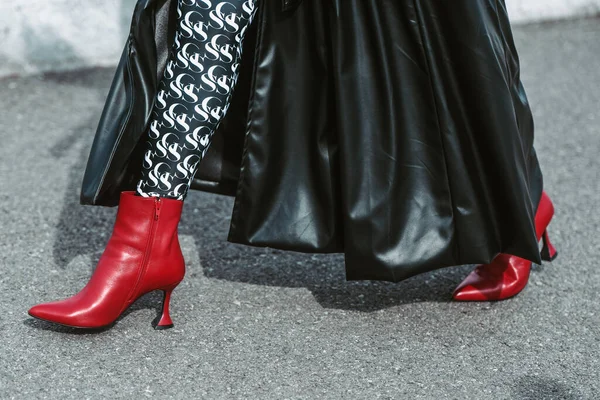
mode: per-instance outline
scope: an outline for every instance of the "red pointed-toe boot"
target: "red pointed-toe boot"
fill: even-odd
[[[183,202],[178,200],[140,197],[131,192],[122,192],[120,203],[112,235],[89,282],[78,294],[64,300],[37,305],[28,310],[31,316],[44,320],[75,328],[100,328],[110,326],[138,297],[155,290],[162,290],[164,294],[162,315],[154,329],[165,329],[173,326],[169,313],[169,304],[171,293],[184,277],[185,266],[177,235],[177,229],[181,214]]]
[[[455,290],[453,298],[458,301],[493,301],[507,299],[516,295],[524,289],[528,281],[532,263],[524,259],[506,254],[499,254],[492,263],[478,266]],[[547,228],[554,214],[554,207],[548,195],[544,192],[540,201],[535,218],[536,231],[538,240],[543,240],[543,249],[541,255],[544,261],[553,261],[558,254],[548,237]]]

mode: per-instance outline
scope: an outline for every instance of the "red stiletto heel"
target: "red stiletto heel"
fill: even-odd
[[[478,266],[457,288],[452,297],[458,301],[488,301],[503,300],[515,296],[525,288],[528,282],[532,262],[509,254],[500,254],[492,263]],[[543,239],[543,248],[540,254],[543,261],[553,261],[557,256],[557,252],[549,239],[547,229],[554,214],[554,207],[547,194],[543,192],[535,218],[536,233],[538,241]]]
[[[169,308],[171,295],[173,290],[178,285],[175,285],[163,290],[164,293],[163,300],[162,312],[159,319],[154,328],[156,330],[163,330],[168,329],[173,327],[174,325],[170,316]]]
[[[558,253],[556,249],[552,244],[550,241],[549,236],[547,231],[545,231],[542,237],[543,241],[543,248],[541,252],[541,256],[544,261],[550,262],[554,261],[557,257]]]
[[[183,278],[185,271],[185,265],[177,234],[177,228],[181,214],[183,202],[171,199],[149,198],[135,196],[133,192],[123,192],[113,231],[103,254],[90,280],[80,292],[73,296],[64,300],[36,305],[29,310],[29,314],[36,318],[59,324],[77,328],[102,328],[112,325],[125,310],[141,296],[155,290],[163,290],[165,294],[162,317],[157,325],[157,329],[165,329],[172,324],[168,308],[171,293],[174,288]]]

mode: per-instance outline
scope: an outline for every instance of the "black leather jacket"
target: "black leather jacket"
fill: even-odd
[[[240,76],[231,107],[201,165],[193,187],[235,197],[228,241],[305,252],[345,252],[347,279],[375,279],[395,281],[444,266],[489,262],[501,251],[540,263],[533,217],[542,191],[542,178],[533,144],[532,118],[519,75],[519,64],[503,0],[301,0],[259,0],[259,11],[247,36]],[[173,34],[173,0],[140,0],[134,13],[131,30],[92,147],[80,196],[83,204],[116,205],[120,191],[134,188],[140,172],[143,136]]]

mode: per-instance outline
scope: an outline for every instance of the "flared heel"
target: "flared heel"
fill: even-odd
[[[557,258],[558,254],[556,249],[550,241],[549,236],[547,230],[543,232],[542,238],[543,242],[543,246],[542,250],[540,254],[543,261],[552,262]]]
[[[171,295],[177,284],[162,290],[164,294],[163,299],[162,312],[159,318],[157,318],[158,322],[155,323],[154,330],[163,330],[168,329],[173,327],[174,325],[170,316],[169,307],[170,303]]]

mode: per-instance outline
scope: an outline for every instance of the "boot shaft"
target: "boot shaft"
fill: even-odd
[[[133,256],[140,259],[139,268],[141,267],[138,291],[146,292],[162,285],[180,281],[183,277],[185,272],[185,265],[178,237],[178,225],[181,215],[183,202],[177,200],[152,197],[148,198],[137,196],[132,192],[122,192],[115,225],[106,250],[114,248],[121,252],[126,251],[131,252]]]

